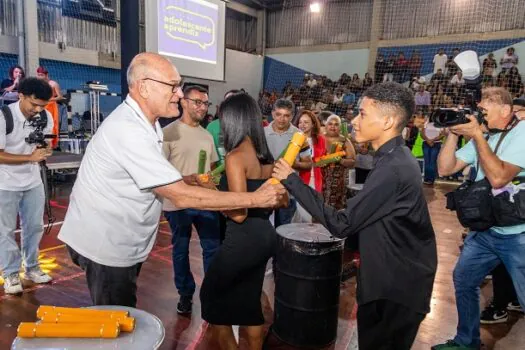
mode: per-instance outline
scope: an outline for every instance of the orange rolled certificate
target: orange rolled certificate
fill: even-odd
[[[120,333],[120,329],[117,322],[113,322],[109,321],[105,323],[93,323],[71,324],[36,323],[28,323],[24,322],[20,323],[17,332],[18,337],[25,338],[117,338]]]
[[[346,156],[346,152],[344,151],[339,151],[334,153],[328,154],[324,156],[314,158],[315,163],[316,162],[319,162],[325,160],[332,159],[338,157],[344,157]]]
[[[294,164],[295,160],[301,149],[306,140],[306,135],[300,132],[296,132],[293,136],[284,155],[283,159],[291,166]],[[280,182],[276,179],[272,178],[271,181],[272,184],[277,184]]]
[[[60,314],[46,313],[44,316],[40,317],[42,323],[55,323],[60,324],[83,323],[104,323],[109,321],[114,322],[118,322],[121,331],[126,332],[132,332],[135,327],[135,319],[132,317],[123,317],[115,314],[107,316],[101,315],[87,315],[65,314]]]
[[[114,314],[121,317],[125,317],[129,316],[129,311],[113,310],[101,310],[82,308],[69,308],[65,307],[45,306],[43,305],[38,308],[36,313],[38,318],[40,318],[47,313],[58,314],[65,314],[88,315],[94,316],[97,315],[102,316],[102,315],[106,316]]]

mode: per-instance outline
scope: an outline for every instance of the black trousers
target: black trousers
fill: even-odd
[[[67,245],[67,249],[73,262],[85,272],[89,291],[94,305],[117,305],[135,307],[137,302],[136,294],[137,288],[137,279],[141,269],[142,263],[137,264],[129,267],[113,267],[99,264],[83,256]]]
[[[516,292],[511,278],[504,265],[505,264],[500,264],[494,269],[492,273],[493,293],[493,300],[494,308],[498,310],[506,310],[507,306],[510,302],[518,300]]]
[[[400,304],[387,300],[378,300],[363,305],[359,305],[357,314],[358,336],[359,350],[410,350],[418,331],[419,326],[426,315],[414,311]]]

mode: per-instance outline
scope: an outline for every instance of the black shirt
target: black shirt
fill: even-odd
[[[1,81],[0,88],[2,91],[11,86],[14,84],[14,80],[10,79],[5,79]]]
[[[282,183],[305,209],[335,236],[342,237],[357,234],[361,259],[358,277],[357,300],[360,305],[377,300],[385,299],[399,303],[417,312],[426,313],[430,311],[430,301],[437,264],[437,257],[435,237],[427,205],[423,194],[420,167],[405,144],[403,138],[399,136],[390,140],[378,149],[374,157],[374,169],[370,172],[362,190],[354,197],[348,200],[346,209],[338,211],[326,205],[316,191],[303,183],[297,174],[292,174]]]
[[[0,87],[0,95],[3,95],[4,93],[6,88],[11,87],[14,83],[15,81],[11,79],[5,79],[1,82]],[[9,100],[4,100],[3,103],[4,105],[8,105],[15,102],[17,101]],[[18,88],[18,87],[14,89],[13,88],[12,92],[16,93]]]

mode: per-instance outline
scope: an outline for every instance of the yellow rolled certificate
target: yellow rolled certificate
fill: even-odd
[[[40,323],[34,323],[24,322],[20,323],[17,332],[18,337],[23,338],[117,338],[120,333],[119,323],[115,321],[108,320],[104,323],[90,323],[68,324]]]
[[[291,167],[294,163],[301,149],[306,140],[306,135],[300,132],[295,132],[292,138],[283,157],[283,158]],[[270,180],[272,184],[277,184],[280,182],[276,179],[273,178]]]
[[[106,315],[90,315],[68,314],[60,314],[46,313],[44,316],[40,317],[42,323],[70,324],[75,323],[104,323],[109,321],[114,322],[118,322],[121,331],[126,332],[132,332],[135,327],[135,319],[132,317],[123,317],[119,315],[114,314],[105,316]]]
[[[129,317],[129,311],[117,310],[101,310],[82,308],[74,308],[60,307],[41,305],[37,310],[37,317],[42,318],[46,313],[57,314],[65,314],[88,315],[94,316],[97,315],[102,316],[115,315],[121,317]]]

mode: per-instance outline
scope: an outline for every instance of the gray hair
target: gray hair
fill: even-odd
[[[127,70],[126,74],[128,87],[132,86],[136,80],[133,73],[134,73],[133,70],[134,70],[132,65],[130,64],[127,69]]]
[[[132,86],[139,80],[144,78],[148,69],[147,62],[143,57],[137,56],[129,63],[126,74],[128,87]]]
[[[279,99],[274,103],[273,110],[280,109],[286,109],[293,113],[295,108],[295,106],[293,102],[289,100],[280,98],[282,99]]]
[[[157,76],[161,77],[163,73],[160,70],[166,67],[158,68],[162,65],[167,62],[174,67],[172,63],[165,58],[160,55],[154,53],[144,52],[135,56],[130,63],[126,73],[128,86],[131,87],[139,80],[146,78],[151,75]]]
[[[341,123],[341,119],[338,115],[332,114],[326,119],[326,123],[327,125],[330,121],[335,119],[340,125]]]

